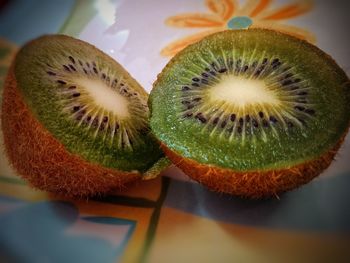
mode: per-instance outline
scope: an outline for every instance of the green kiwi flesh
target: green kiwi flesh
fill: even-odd
[[[49,35],[38,38],[26,45],[19,51],[14,64],[14,73],[18,88],[22,94],[25,102],[38,121],[70,152],[78,155],[88,161],[105,167],[119,170],[143,173],[156,163],[163,155],[156,140],[150,132],[148,124],[149,112],[147,104],[148,95],[144,90],[126,71],[123,67],[111,58],[88,43],[63,35]]]
[[[222,32],[209,36],[198,42],[189,46],[175,56],[171,60],[158,77],[150,96],[149,104],[151,109],[150,125],[156,137],[171,150],[184,157],[206,164],[241,172],[250,171],[268,171],[289,168],[318,158],[335,147],[341,138],[346,134],[350,118],[350,88],[349,79],[340,67],[325,53],[311,44],[288,35],[264,29],[248,29]]]

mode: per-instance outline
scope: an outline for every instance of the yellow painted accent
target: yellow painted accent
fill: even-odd
[[[227,29],[227,22],[231,19],[238,16],[249,16],[253,21],[253,27],[272,29],[279,28],[282,32],[291,34],[302,39],[305,39],[312,43],[316,40],[313,34],[306,30],[298,27],[293,27],[284,23],[286,20],[301,16],[309,12],[313,9],[313,0],[300,1],[300,0],[290,5],[281,6],[276,9],[272,7],[272,1],[268,0],[248,0],[243,2],[240,7],[236,0],[206,0],[205,4],[211,13],[188,13],[171,16],[164,21],[167,26],[182,28],[196,28],[204,30],[172,42],[165,46],[161,51],[161,56],[173,56],[188,45],[196,42],[206,36],[205,32],[214,31],[221,31]],[[267,26],[269,24],[272,26]]]

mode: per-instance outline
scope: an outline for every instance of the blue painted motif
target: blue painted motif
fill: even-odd
[[[57,263],[82,262],[86,263],[101,262],[116,262],[121,254],[134,230],[136,224],[134,221],[107,217],[84,217],[80,218],[78,210],[73,204],[67,202],[51,201],[46,202],[32,203],[22,203],[19,207],[7,213],[0,214],[0,258],[6,262],[12,262],[16,263],[24,262],[28,263],[47,262]],[[129,227],[127,233],[123,238],[122,242],[119,246],[113,245],[109,240],[104,240],[102,236],[97,237],[85,232],[81,235],[75,234],[68,234],[67,231],[79,218],[91,222],[98,224],[113,225],[125,225]],[[9,199],[0,197],[0,204],[8,204]]]
[[[228,21],[227,25],[229,29],[246,29],[250,26],[251,26],[253,22],[252,19],[246,16],[238,16],[233,18]]]

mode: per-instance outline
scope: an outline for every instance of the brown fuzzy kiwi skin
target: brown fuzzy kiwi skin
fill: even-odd
[[[273,196],[278,197],[278,194],[298,187],[309,182],[323,171],[330,165],[343,141],[343,137],[334,148],[318,158],[301,164],[284,169],[277,170],[255,171],[240,172],[212,165],[203,164],[191,159],[183,157],[163,144],[161,144],[162,149],[170,160],[187,175],[201,184],[216,192],[224,193],[254,199],[267,198]]]
[[[55,193],[61,195],[80,198],[104,194],[111,190],[117,188],[121,189],[127,184],[136,180],[141,179],[141,174],[137,172],[126,172],[109,169],[89,162],[79,156],[68,152],[65,148],[34,116],[23,100],[22,94],[18,88],[12,66],[9,72],[4,85],[1,121],[4,139],[4,147],[10,163],[15,169],[29,184],[35,188]]]

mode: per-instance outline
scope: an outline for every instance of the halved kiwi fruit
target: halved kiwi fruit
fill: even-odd
[[[150,126],[170,159],[187,174],[194,179],[216,191],[256,198],[273,195],[299,186],[309,181],[329,166],[349,127],[350,113],[350,85],[348,77],[329,56],[313,45],[288,35],[264,29],[248,29],[250,30],[225,31],[207,37],[183,50],[173,58],[159,75],[150,96],[151,117]]]
[[[90,44],[64,35],[47,35],[39,38],[25,45],[18,53],[8,75],[4,89],[2,109],[2,127],[4,135],[5,148],[11,162],[18,172],[34,186],[40,189],[72,196],[87,196],[105,193],[111,189],[118,188],[131,181],[141,178],[145,173],[149,178],[160,172],[167,164],[162,158],[163,154],[157,141],[150,132],[149,123],[149,110],[147,104],[148,94],[117,62]]]

